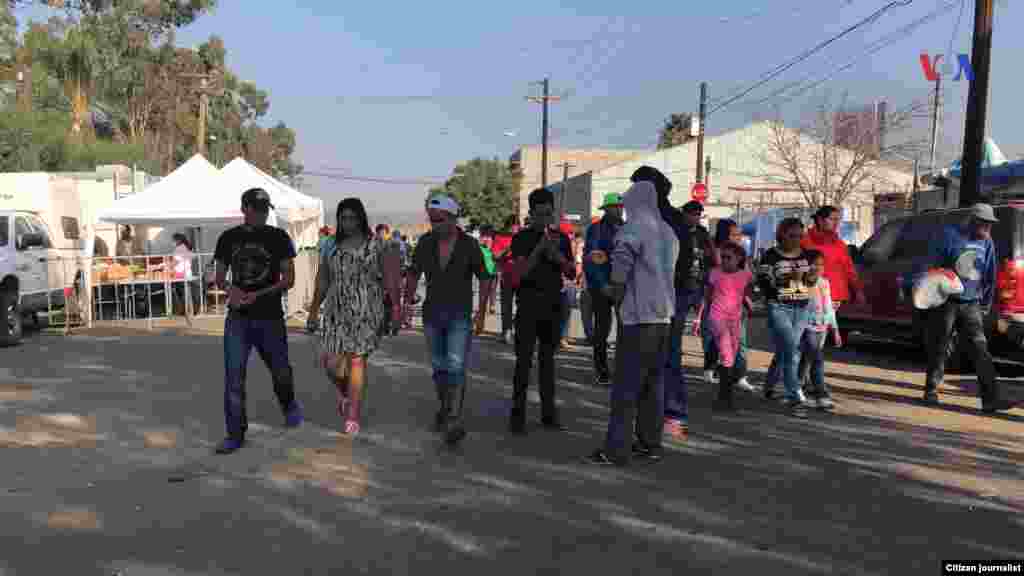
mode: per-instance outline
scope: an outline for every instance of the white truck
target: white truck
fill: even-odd
[[[75,276],[75,261],[81,252],[81,207],[75,183],[71,180],[43,173],[25,174],[0,174],[0,347],[20,343],[24,321],[29,318],[35,323],[39,313],[63,308],[65,303],[65,289],[81,279]]]

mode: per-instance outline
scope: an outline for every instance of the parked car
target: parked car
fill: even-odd
[[[839,309],[838,318],[844,339],[851,332],[909,341],[923,350],[926,337],[924,315],[913,309],[909,292],[904,287],[902,279],[913,273],[915,264],[927,259],[932,245],[942,241],[945,226],[967,222],[969,209],[928,211],[888,222],[854,252],[854,259],[865,288],[866,303],[862,305],[850,302]],[[990,349],[995,354],[1024,357],[1024,201],[994,207],[999,223],[993,226],[992,237],[997,252],[997,282],[992,309],[986,321]],[[952,368],[962,367],[966,351],[957,337],[950,339],[949,362]]]

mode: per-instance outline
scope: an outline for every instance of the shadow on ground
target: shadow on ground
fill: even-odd
[[[670,447],[664,462],[625,469],[592,468],[580,459],[602,442],[608,391],[589,386],[590,359],[583,349],[558,356],[559,398],[568,433],[533,430],[523,439],[504,434],[511,384],[510,347],[480,341],[467,402],[469,438],[456,452],[446,449],[426,430],[436,407],[421,337],[403,334],[374,357],[365,433],[354,442],[337,434],[333,391],[313,366],[308,342],[294,341],[291,354],[309,423],[298,431],[283,433],[266,372],[255,359],[250,366],[251,447],[227,459],[208,455],[221,430],[220,339],[163,336],[101,341],[41,339],[49,349],[66,351],[64,366],[29,365],[0,373],[0,385],[20,385],[1,398],[6,460],[17,472],[3,497],[11,519],[33,518],[28,527],[0,529],[4,550],[20,550],[0,563],[10,573],[55,573],[73,565],[164,574],[315,572],[333,568],[379,573],[421,573],[432,568],[505,574],[583,572],[678,573],[680,565],[698,573],[784,572],[798,574],[883,574],[936,572],[943,557],[1019,557],[1024,496],[1018,416],[1000,424],[1009,432],[956,431],[930,422],[844,412],[797,421],[756,397],[742,397],[740,415],[711,417],[709,386],[691,384],[691,439]],[[903,410],[899,393],[863,392],[856,381],[833,385],[845,404],[869,400]],[[67,443],[36,446],[14,441],[48,426],[69,428]],[[954,417],[982,421],[975,411],[964,410]]]

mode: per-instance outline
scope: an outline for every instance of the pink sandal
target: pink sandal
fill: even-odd
[[[360,426],[357,420],[347,420],[345,423],[345,434],[351,436],[356,436],[360,430]]]

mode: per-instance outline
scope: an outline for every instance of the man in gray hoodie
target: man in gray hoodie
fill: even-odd
[[[660,460],[664,405],[663,378],[669,345],[669,331],[675,308],[674,270],[679,251],[679,243],[673,230],[660,216],[656,187],[651,182],[643,181],[634,183],[623,199],[628,220],[616,238],[613,254],[610,283],[605,289],[609,297],[621,302],[623,337],[619,340],[614,381],[610,400],[611,408],[605,446],[590,455],[587,461],[599,465],[627,465],[633,456],[652,461]],[[632,444],[635,417],[639,440]]]

